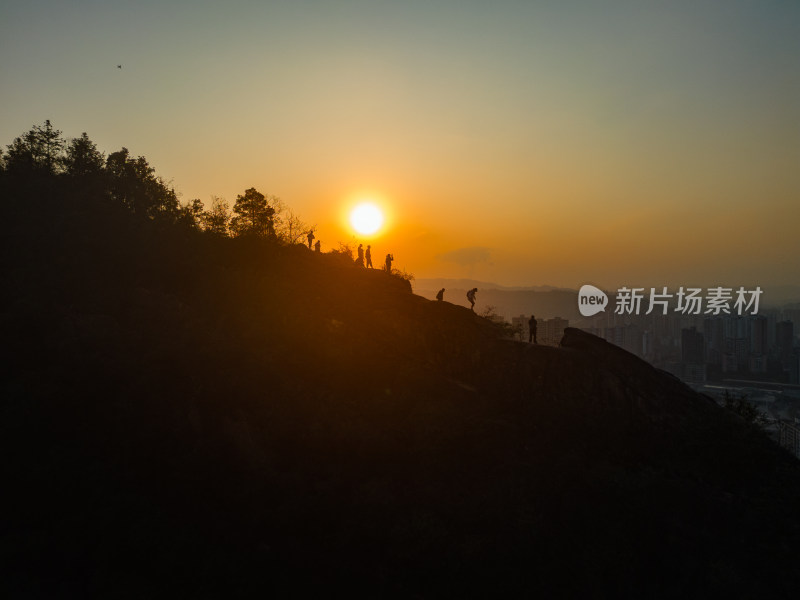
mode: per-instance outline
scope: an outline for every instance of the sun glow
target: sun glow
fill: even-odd
[[[362,202],[353,208],[350,213],[349,220],[351,225],[356,232],[363,235],[370,235],[376,233],[382,226],[384,222],[384,216],[381,210],[374,203],[368,202]]]

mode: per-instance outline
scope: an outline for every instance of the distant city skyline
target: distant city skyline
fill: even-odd
[[[221,196],[231,203],[249,187],[279,197],[316,230],[323,252],[344,243],[371,243],[379,263],[391,251],[396,266],[422,278],[471,278],[511,286],[549,285],[574,289],[587,282],[603,287],[754,286],[800,286],[800,168],[800,2],[682,1],[643,4],[627,0],[466,4],[462,2],[227,2],[45,2],[0,3],[0,143],[1,147],[47,118],[69,138],[85,132],[106,154],[127,146],[133,155],[144,155],[159,175],[172,183],[183,201]],[[357,237],[347,219],[348,209],[364,198],[374,200],[386,213],[386,225],[376,235]]]

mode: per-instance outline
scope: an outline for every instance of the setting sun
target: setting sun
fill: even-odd
[[[357,233],[364,235],[370,235],[375,233],[382,227],[384,220],[384,216],[381,210],[373,203],[366,202],[358,205],[350,212],[350,224]]]

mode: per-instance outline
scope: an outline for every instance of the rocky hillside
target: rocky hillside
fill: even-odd
[[[749,425],[625,351],[577,330],[567,330],[561,348],[531,346],[503,339],[495,325],[461,307],[416,297],[403,279],[355,267],[341,256],[246,239],[230,240],[130,222],[113,214],[88,224],[69,210],[53,221],[23,220],[4,237],[3,279],[8,293],[0,321],[7,358],[3,365],[4,518],[2,553],[4,597],[213,597],[342,589],[370,597],[516,596],[521,593],[631,597],[717,596],[754,597],[798,589],[800,471],[798,463]]]

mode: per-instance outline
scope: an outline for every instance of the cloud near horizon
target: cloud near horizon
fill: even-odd
[[[491,257],[491,249],[487,247],[482,247],[469,247],[461,248],[437,255],[436,258],[441,261],[452,262],[462,266],[471,266],[484,261],[489,261]]]

